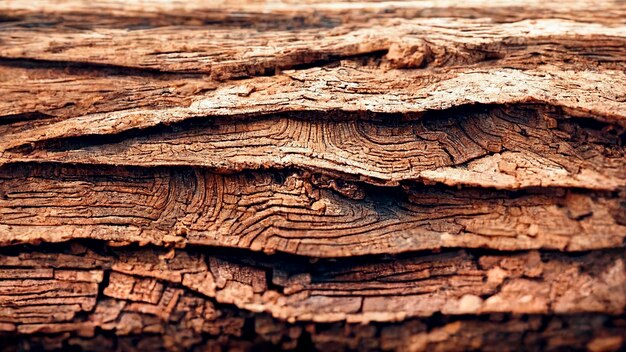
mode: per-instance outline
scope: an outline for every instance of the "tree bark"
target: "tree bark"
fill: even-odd
[[[450,351],[465,350],[621,350],[626,346],[626,3],[615,1],[530,1],[522,6],[510,0],[432,1],[148,1],[8,1],[0,3],[0,236],[0,346],[4,350],[338,350]]]

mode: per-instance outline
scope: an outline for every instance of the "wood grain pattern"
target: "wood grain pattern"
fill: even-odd
[[[434,110],[442,110],[474,104],[494,104],[539,103],[562,108],[573,116],[590,117],[624,126],[624,100],[626,77],[623,72],[610,70],[598,72],[556,71],[548,72],[507,69],[465,70],[439,80],[428,72],[395,70],[385,72],[375,69],[348,67],[337,67],[329,69],[315,68],[290,72],[274,77],[258,77],[225,85],[213,91],[208,97],[195,100],[190,106],[159,109],[134,109],[81,116],[7,135],[0,143],[0,151],[31,143],[54,139],[82,136],[115,134],[134,129],[142,129],[162,124],[168,125],[199,116],[211,118],[229,116],[235,117],[313,111],[332,111],[401,114],[414,114]]]
[[[362,121],[349,114],[347,119],[320,119],[315,115],[297,114],[239,121],[223,118],[208,122],[197,119],[186,123],[120,137],[99,138],[92,144],[92,139],[68,139],[39,144],[27,149],[6,152],[1,159],[12,163],[34,161],[46,162],[140,166],[201,166],[220,171],[233,172],[245,170],[297,168],[334,175],[378,185],[396,186],[405,181],[438,182],[450,185],[476,186],[512,189],[535,187],[571,187],[596,190],[616,190],[626,185],[626,160],[621,140],[624,130],[618,126],[607,124],[585,125],[585,121],[578,120],[554,111],[536,110],[531,106],[517,108],[492,108],[456,110],[423,118],[419,121],[402,121],[383,116],[380,121]]]
[[[617,351],[626,347],[626,21],[626,2],[616,0],[532,1],[490,0],[368,1],[94,0],[0,1],[0,350],[153,351],[261,351],[265,350],[346,351],[570,350]]]
[[[626,26],[613,26],[552,19],[495,24],[490,20],[434,19],[375,21],[319,29],[260,31],[253,29],[190,27],[181,32],[175,27],[159,27],[134,30],[120,29],[84,29],[23,27],[20,23],[6,36],[1,36],[0,57],[11,59],[27,59],[98,64],[168,72],[186,72],[205,73],[216,79],[223,79],[255,76],[314,63],[322,63],[363,55],[385,56],[391,66],[407,68],[465,66],[480,63],[489,66],[514,66],[526,68],[542,64],[550,64],[572,68],[578,67],[618,69],[624,65],[624,44],[626,40]]]
[[[433,255],[363,260],[322,261],[314,264],[292,258],[274,260],[269,257],[245,256],[236,259],[223,253],[202,254],[195,250],[170,252],[151,249],[118,249],[112,253],[101,246],[90,248],[74,243],[62,249],[44,245],[41,252],[30,249],[4,251],[0,256],[0,337],[27,348],[81,348],[92,350],[190,349],[194,346],[249,349],[255,347],[296,349],[314,345],[317,349],[409,350],[501,347],[504,342],[529,347],[541,343],[555,348],[572,347],[602,350],[618,347],[624,340],[624,317],[597,313],[623,310],[624,251],[614,251],[576,256],[531,252],[508,255],[489,255],[460,251]],[[434,309],[446,312],[445,318],[406,318],[401,322],[353,324],[360,319],[397,319],[402,315],[431,315]],[[305,314],[299,318],[314,316],[318,323],[302,321],[286,322],[260,311],[268,311],[275,315]],[[546,315],[549,311],[569,312],[562,316]],[[523,318],[509,312],[534,312]],[[529,295],[529,285],[538,290],[536,295]],[[415,306],[406,303],[414,300],[424,303]],[[481,317],[467,315],[481,311]],[[324,329],[318,322],[326,321]],[[22,338],[34,334],[28,341]],[[52,307],[54,314],[46,313]]]
[[[446,247],[483,247],[505,250],[544,248],[574,251],[621,246],[626,236],[622,196],[614,196],[610,193],[555,189],[530,190],[516,193],[475,189],[459,190],[445,188],[413,187],[394,189],[370,188],[313,175],[308,177],[294,173],[248,173],[229,176],[209,173],[194,169],[152,169],[37,166],[7,168],[0,179],[2,244],[66,241],[77,237],[119,242],[175,245],[196,244],[244,248],[271,253],[277,251],[320,257],[391,253]]]

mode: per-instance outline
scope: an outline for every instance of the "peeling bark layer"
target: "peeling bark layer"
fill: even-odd
[[[496,342],[486,336],[495,324],[489,319],[501,319],[493,313],[510,315],[499,334],[515,336],[529,329],[521,345],[544,340],[557,345],[567,343],[550,336],[557,333],[570,343],[605,346],[623,343],[623,319],[606,315],[589,316],[590,312],[609,314],[622,312],[625,305],[624,251],[607,251],[575,256],[553,253],[528,252],[509,255],[461,251],[444,252],[437,255],[408,255],[396,258],[345,259],[338,261],[323,260],[313,263],[301,258],[252,256],[235,256],[223,253],[201,254],[197,249],[166,251],[151,248],[110,250],[100,246],[95,251],[73,243],[65,248],[43,246],[44,253],[27,249],[3,251],[0,261],[0,325],[5,334],[51,334],[50,339],[60,346],[77,344],[97,349],[124,348],[126,340],[143,339],[135,348],[156,343],[171,348],[191,347],[200,343],[237,343],[239,339],[253,337],[261,342],[293,349],[307,342],[321,345],[337,342],[345,348],[415,350],[437,346],[452,347],[450,338],[462,346],[487,347]],[[403,320],[398,323],[355,326],[354,322],[373,321],[387,322]],[[550,319],[548,313],[568,313],[568,317]],[[561,320],[575,322],[573,326],[559,326]],[[335,323],[322,330],[315,323]],[[472,341],[482,335],[488,344]],[[449,318],[425,318],[437,313]],[[468,314],[482,314],[483,318],[469,318]],[[113,331],[118,338],[111,340],[107,332]],[[584,331],[583,336],[572,336],[578,329]],[[55,314],[45,314],[51,307]],[[336,327],[345,324],[343,332]],[[518,314],[530,314],[523,319]],[[152,338],[140,337],[151,333]]]
[[[159,109],[135,109],[86,115],[10,134],[0,142],[0,151],[42,141],[79,136],[116,134],[133,129],[143,129],[161,124],[167,125],[201,116],[208,118],[228,116],[235,118],[243,116],[318,111],[368,112],[394,114],[420,114],[430,110],[441,110],[471,104],[508,104],[531,102],[560,107],[575,116],[589,116],[624,126],[624,99],[626,83],[626,74],[619,71],[607,70],[599,72],[589,71],[526,71],[510,69],[475,69],[443,72],[444,77],[432,77],[429,71],[392,70],[384,72],[379,69],[347,67],[341,66],[327,69],[314,68],[285,73],[279,76],[254,78],[224,85],[214,91],[207,97],[195,100],[190,106]]]
[[[208,122],[197,120],[117,137],[87,138],[71,138],[41,143],[7,151],[1,159],[7,162],[25,162],[29,161],[140,166],[199,166],[231,172],[253,169],[272,169],[299,168],[379,185],[395,186],[404,181],[440,182],[448,185],[491,187],[510,190],[531,187],[571,187],[596,190],[616,190],[626,185],[626,160],[622,143],[624,129],[611,124],[591,123],[554,111],[537,110],[533,105],[518,108],[486,107],[479,109],[455,109],[425,116],[418,121],[404,121],[384,115],[374,117],[379,121],[363,121],[353,114],[335,117],[316,113],[295,113],[285,116],[272,116],[260,119],[237,121],[223,118]]]
[[[391,65],[406,68],[457,66],[483,63],[488,66],[505,65],[528,67],[534,64],[531,54],[542,56],[542,64],[553,63],[560,66],[614,68],[618,69],[623,65],[626,39],[626,26],[611,26],[554,19],[546,20],[521,21],[497,25],[489,20],[435,19],[372,21],[359,24],[355,23],[324,29],[259,31],[254,29],[215,28],[207,33],[207,27],[188,28],[183,33],[171,27],[160,27],[129,31],[125,29],[105,29],[98,31],[65,28],[61,31],[44,28],[25,28],[19,22],[9,36],[0,38],[4,43],[0,55],[6,58],[77,62],[170,72],[192,72],[210,74],[213,78],[224,79],[253,76],[313,63],[333,61],[363,55],[385,55]],[[46,35],[43,42],[40,35]]]
[[[0,350],[193,351],[245,350],[400,351],[517,350],[620,350],[626,347],[626,22],[626,3],[619,1],[527,1],[523,5],[509,0],[431,1],[104,1],[6,1],[0,2],[0,225]]]
[[[622,193],[594,192],[553,188],[531,189],[517,192],[474,189],[455,190],[444,187],[410,186],[395,188],[365,187],[321,176],[292,173],[250,173],[230,175],[215,174],[199,169],[148,169],[103,167],[17,166],[5,167],[0,179],[1,244],[58,242],[81,238],[119,242],[182,246],[189,244],[235,247],[272,252],[278,251],[317,257],[330,257],[401,252],[446,247],[483,247],[505,250],[542,248],[575,251],[621,246],[626,236]]]

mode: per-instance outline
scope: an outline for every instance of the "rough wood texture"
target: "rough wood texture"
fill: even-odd
[[[104,167],[64,167],[52,165],[28,166],[18,165],[4,168],[0,176],[0,230],[0,243],[57,242],[78,238],[98,239],[117,242],[183,246],[189,244],[237,247],[270,252],[279,251],[311,256],[325,257],[389,253],[445,247],[484,247],[505,250],[540,248],[575,251],[622,246],[626,237],[626,225],[622,193],[594,192],[553,188],[524,190],[516,192],[424,186],[389,188],[365,187],[325,177],[291,172],[221,175],[190,168],[148,169]]]
[[[581,66],[619,69],[624,62],[626,26],[607,26],[562,20],[535,20],[493,25],[491,21],[486,20],[436,19],[369,21],[365,23],[352,23],[325,29],[318,28],[286,31],[258,31],[254,29],[216,28],[207,33],[207,27],[189,28],[182,32],[174,27],[158,27],[129,31],[125,29],[103,29],[99,30],[64,28],[63,32],[55,29],[24,27],[22,23],[6,37],[0,37],[6,46],[0,50],[0,55],[5,58],[92,63],[170,72],[193,72],[210,74],[214,78],[223,79],[252,76],[287,68],[368,54],[381,55],[385,52],[391,65],[405,68],[425,66],[434,67],[468,65],[491,60],[487,65],[502,64],[525,67],[535,64],[531,54],[543,56],[541,63],[553,63],[560,66]],[[600,40],[602,45],[586,44],[592,40]]]
[[[416,70],[396,70],[386,71],[364,67],[360,68],[339,66],[331,68],[314,68],[291,72],[278,76],[254,78],[225,84],[204,98],[195,100],[190,106],[161,109],[134,109],[81,116],[7,135],[0,143],[0,151],[35,142],[79,136],[116,134],[133,129],[143,129],[160,124],[171,124],[200,116],[208,117],[275,114],[290,112],[295,113],[323,111],[362,112],[396,114],[413,114],[433,110],[441,110],[472,104],[508,104],[531,102],[546,104],[564,109],[575,116],[592,117],[624,126],[626,118],[624,110],[626,91],[626,74],[620,71],[563,71],[555,70],[551,72],[507,69],[455,69],[433,76],[430,71]]]
[[[626,348],[626,7],[623,1],[423,1],[161,1],[7,0],[0,2],[0,222],[0,350],[180,351],[265,350],[457,351],[462,350],[618,350]]]
[[[297,114],[239,121],[223,118],[206,123],[201,119],[122,137],[70,139],[46,143],[5,152],[2,160],[9,162],[24,162],[28,161],[145,166],[202,166],[229,172],[249,169],[296,168],[337,175],[346,180],[354,179],[373,184],[395,186],[404,181],[440,182],[449,185],[477,186],[510,189],[533,187],[571,187],[595,190],[616,190],[626,185],[626,159],[621,139],[622,129],[608,124],[593,124],[551,111],[543,111],[531,106],[520,108],[459,109],[425,116],[418,121],[386,121],[391,117],[379,116],[384,121],[363,121],[351,116],[321,119],[315,115]]]
[[[148,334],[156,335],[151,342],[147,338],[144,347],[158,342],[169,348],[189,347],[202,341],[207,335],[222,335],[221,342],[242,337],[253,323],[253,335],[269,344],[282,344],[282,348],[297,348],[306,333],[315,344],[341,343],[344,348],[421,350],[430,345],[454,348],[464,346],[495,347],[487,336],[494,329],[505,336],[529,330],[523,344],[533,344],[540,340],[551,340],[554,345],[567,344],[607,347],[621,344],[625,336],[623,318],[584,313],[622,313],[625,305],[626,274],[624,270],[625,251],[621,250],[600,252],[577,256],[532,252],[509,255],[475,253],[463,251],[421,256],[411,255],[395,258],[348,259],[311,263],[305,259],[284,257],[277,260],[261,256],[235,256],[222,253],[201,254],[197,250],[169,252],[147,248],[139,250],[123,249],[99,253],[74,243],[66,248],[43,246],[43,252],[28,250],[6,250],[0,260],[0,326],[5,333],[51,334],[56,344],[76,344],[106,350],[108,345],[96,346],[111,330],[121,339]],[[523,320],[513,315],[500,330],[487,319],[474,321],[466,315],[479,313],[526,313],[532,316]],[[317,331],[315,323],[336,321],[347,325],[343,332],[337,329]],[[427,317],[440,312],[448,316],[445,321],[405,319],[416,316]],[[356,326],[351,323],[370,321],[405,321],[401,323]],[[547,313],[568,313],[571,317],[547,318]],[[581,322],[571,326],[559,326],[559,319]],[[486,341],[474,340],[483,334]],[[551,334],[562,334],[559,341]],[[580,328],[584,336],[575,336]]]

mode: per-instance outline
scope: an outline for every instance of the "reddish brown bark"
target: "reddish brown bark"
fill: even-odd
[[[0,304],[0,346],[4,350],[348,350],[445,351],[468,350],[618,350],[626,347],[626,132],[626,4],[618,1],[529,1],[523,6],[510,0],[428,1],[181,2],[46,0],[0,2]]]

